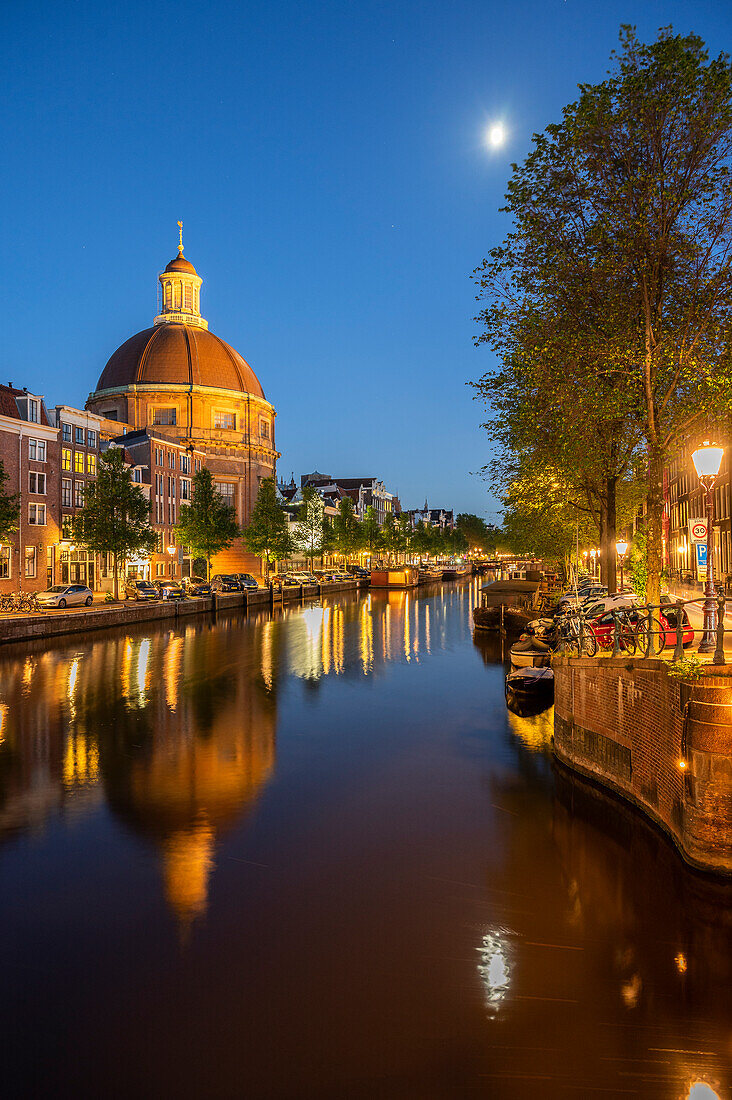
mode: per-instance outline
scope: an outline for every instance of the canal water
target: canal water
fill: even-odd
[[[357,1098],[637,1096],[667,1098],[729,1096],[732,1049],[732,892],[687,870],[670,845],[636,813],[558,769],[551,757],[552,711],[527,719],[506,712],[500,641],[473,639],[471,617],[478,581],[421,590],[339,597],[279,611],[96,634],[0,652],[0,1078],[3,1096]]]

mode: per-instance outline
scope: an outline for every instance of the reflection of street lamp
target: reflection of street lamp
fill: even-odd
[[[619,592],[622,593],[624,584],[623,579],[624,558],[628,548],[628,544],[626,540],[616,541],[616,550],[619,558],[620,568],[620,585]]]
[[[693,460],[698,477],[706,493],[706,520],[707,528],[706,551],[706,580],[704,593],[705,597],[703,608],[704,617],[702,638],[698,649],[700,653],[712,652],[715,648],[716,616],[716,607],[714,595],[713,534],[714,508],[714,484],[718,474],[724,452],[723,448],[706,440],[692,455]]]

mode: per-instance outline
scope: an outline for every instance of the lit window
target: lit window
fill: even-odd
[[[3,546],[0,550],[0,579],[10,579],[10,571],[11,559],[9,546]]]
[[[29,471],[29,492],[33,494],[45,495],[46,491],[46,477],[45,473],[38,473],[34,471]]]
[[[164,563],[158,562],[156,565],[156,576],[160,577],[164,576]]]
[[[97,462],[95,454],[87,453],[87,472],[89,475],[96,476],[97,470]]]
[[[46,504],[29,503],[29,525],[36,525],[41,526],[46,525]]]
[[[155,408],[153,415],[153,421],[154,425],[172,426],[176,425],[176,408]]]
[[[62,469],[67,472],[71,471],[72,467],[72,454],[71,450],[63,448],[62,453]]]
[[[84,473],[84,453],[80,451],[74,451],[74,472],[82,474]]]
[[[214,414],[214,429],[235,430],[236,426],[236,415],[231,412],[216,411]]]
[[[37,549],[35,546],[25,547],[25,578],[36,578],[36,567]]]

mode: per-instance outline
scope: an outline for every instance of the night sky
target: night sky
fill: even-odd
[[[278,413],[279,472],[380,476],[407,508],[429,503],[494,517],[495,504],[475,471],[489,458],[478,406],[465,383],[489,367],[489,351],[473,348],[475,304],[470,272],[508,229],[500,208],[511,161],[524,159],[533,132],[542,130],[575,95],[577,82],[602,80],[622,22],[636,23],[641,38],[652,38],[662,24],[701,34],[713,54],[732,48],[732,2],[661,3],[650,0],[525,0],[517,2],[388,2],[129,3],[123,6],[83,2],[5,4],[0,52],[4,305],[1,379],[45,394],[47,402],[83,405],[109,356],[128,336],[150,325],[156,312],[157,274],[176,253],[178,219],[183,219],[185,252],[203,278],[202,311],[212,329],[248,359]],[[509,139],[499,151],[486,147],[485,128],[502,120]]]

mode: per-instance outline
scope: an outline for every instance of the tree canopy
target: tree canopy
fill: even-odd
[[[288,557],[292,550],[293,545],[285,512],[279,501],[274,476],[261,480],[257,498],[248,524],[241,533],[246,549],[262,558],[265,566],[265,578],[269,579],[269,566]]]
[[[179,522],[175,528],[180,544],[190,546],[194,555],[205,559],[207,566],[207,579],[211,577],[211,557],[230,546],[240,533],[234,510],[224,499],[217,489],[209,470],[203,467],[193,478],[190,505],[181,505]]]
[[[73,539],[91,553],[112,553],[113,559],[114,595],[119,599],[119,570],[124,561],[133,554],[152,554],[157,547],[158,537],[150,523],[150,506],[139,485],[133,483],[130,469],[125,463],[123,450],[118,447],[111,447],[99,457],[97,479],[88,483],[84,493],[83,505],[73,519]]]

